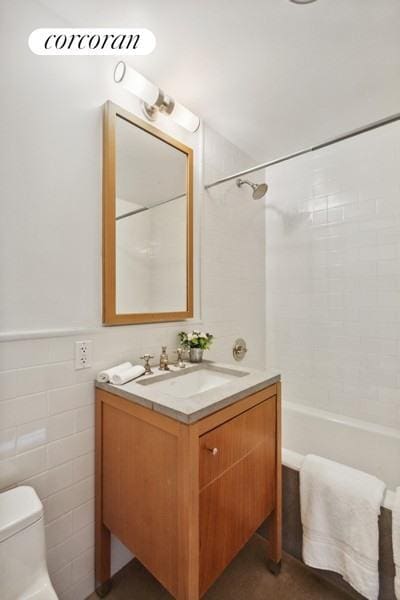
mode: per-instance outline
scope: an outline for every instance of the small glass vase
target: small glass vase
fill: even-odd
[[[203,349],[199,348],[190,348],[189,356],[190,360],[190,362],[194,363],[198,363],[202,362],[203,358]]]

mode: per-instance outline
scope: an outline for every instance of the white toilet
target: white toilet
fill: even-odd
[[[47,569],[46,558],[43,506],[34,489],[27,486],[20,486],[0,494],[0,600],[57,600],[57,596],[52,586]]]

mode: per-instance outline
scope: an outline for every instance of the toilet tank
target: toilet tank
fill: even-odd
[[[0,599],[7,600],[29,597],[47,587],[48,576],[46,563],[43,512],[43,506],[33,488],[26,486],[21,486],[0,494]]]

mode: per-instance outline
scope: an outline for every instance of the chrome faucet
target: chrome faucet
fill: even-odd
[[[180,368],[185,368],[186,366],[186,365],[183,360],[182,353],[183,355],[183,348],[177,348],[176,352],[177,354],[177,359],[176,366]]]
[[[159,369],[159,370],[163,370],[167,371],[170,370],[168,362],[169,362],[168,356],[166,350],[167,352],[167,346],[162,346],[162,352],[160,356]]]
[[[147,353],[140,357],[140,358],[145,361],[144,368],[145,368],[145,372],[144,375],[148,375],[153,374],[153,371],[151,369],[150,363],[150,359],[154,358],[154,356],[148,353]]]

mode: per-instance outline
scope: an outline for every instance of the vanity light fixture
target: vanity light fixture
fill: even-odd
[[[166,94],[159,88],[135,70],[127,66],[124,61],[119,61],[114,70],[114,81],[117,83],[122,83],[126,89],[138,97],[142,100],[142,109],[147,119],[155,122],[160,112],[172,117],[174,121],[191,132],[196,132],[200,124],[200,119],[185,107]]]

